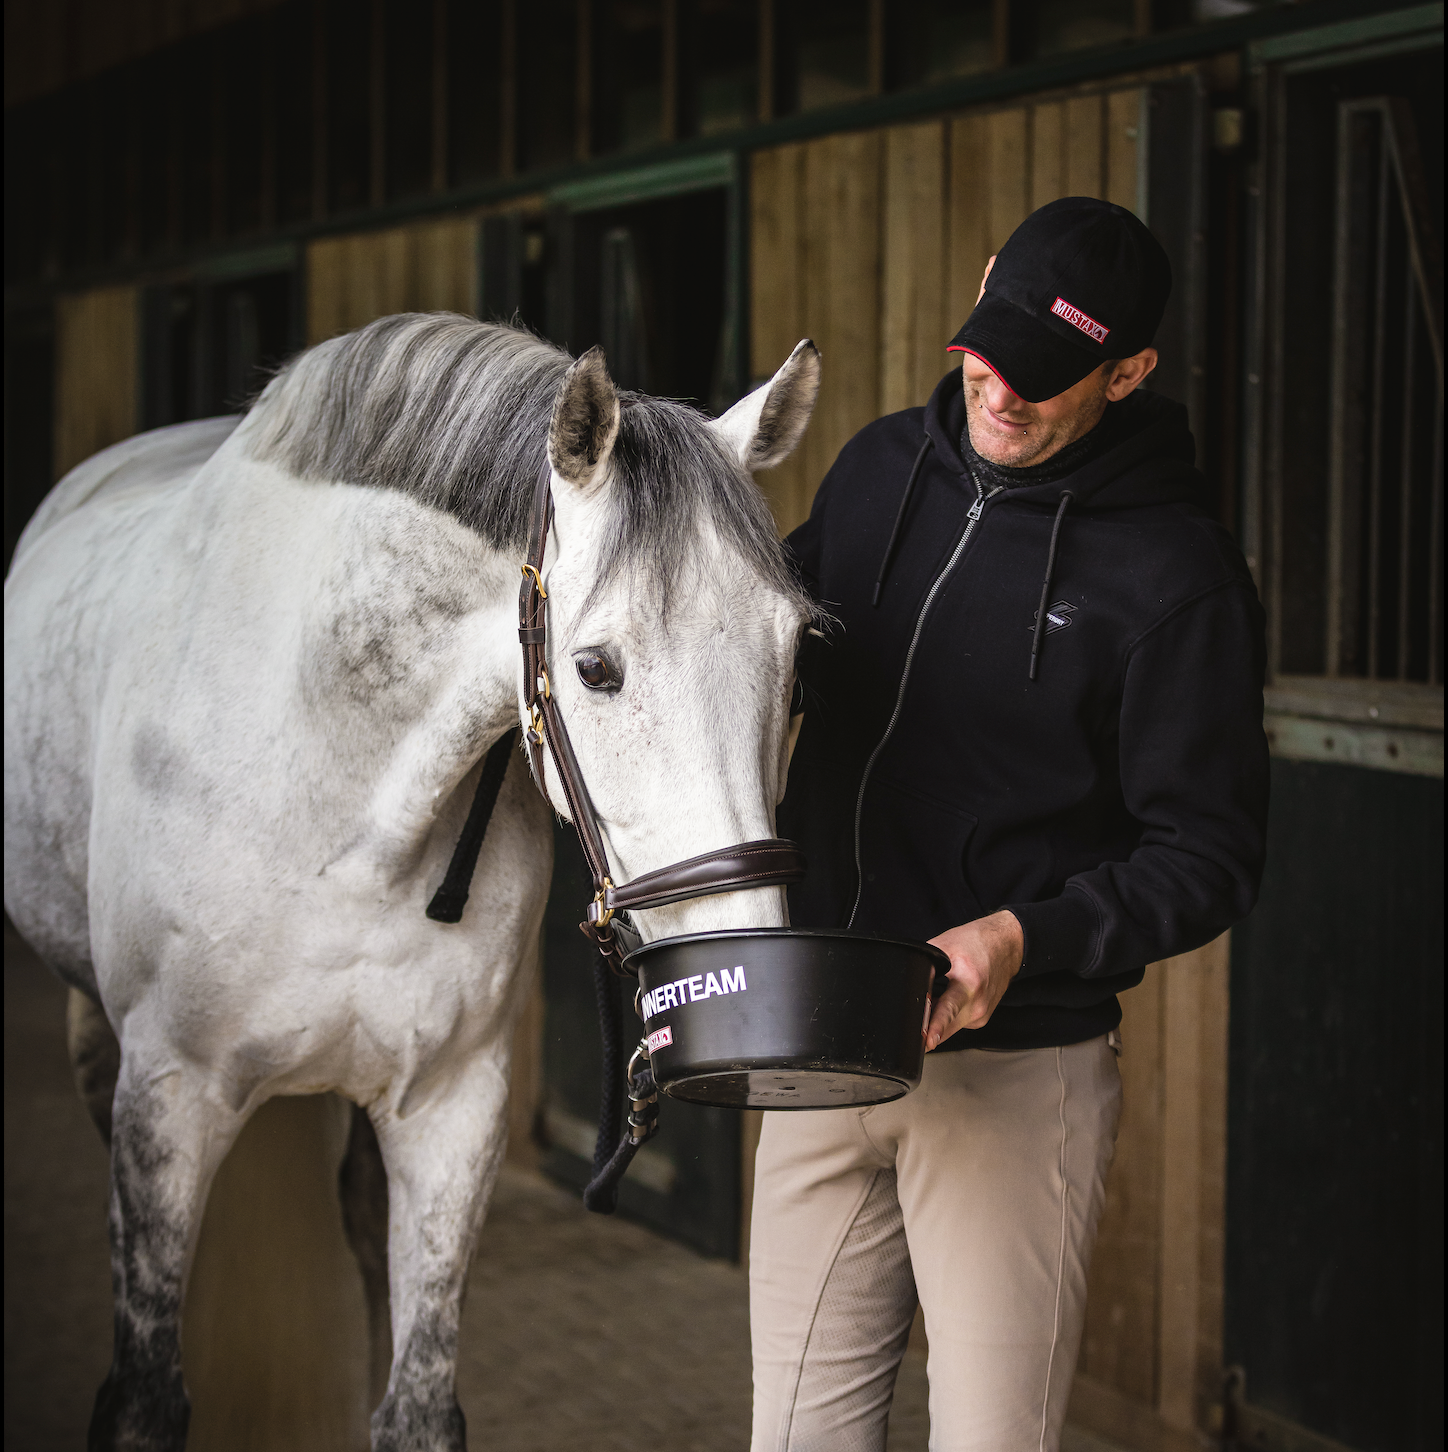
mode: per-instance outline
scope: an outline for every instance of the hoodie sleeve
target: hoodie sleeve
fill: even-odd
[[[1125,862],[1108,862],[1069,879],[1060,898],[1010,907],[1023,926],[1026,943],[1022,977],[1064,971],[1092,979],[1139,971],[1142,965],[1201,947],[1248,914],[1255,903],[1263,867],[1269,771],[1263,716],[1264,643],[1262,611],[1250,582],[1237,577],[1184,603],[1135,642],[1127,652],[1120,716],[1119,767],[1125,805],[1141,826],[1140,844]]]

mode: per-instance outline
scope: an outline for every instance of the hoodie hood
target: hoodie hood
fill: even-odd
[[[1108,404],[1108,410],[1120,410],[1115,429],[1118,441],[1071,473],[1051,481],[1012,487],[1011,498],[1058,508],[1063,493],[1070,493],[1073,509],[1104,510],[1174,502],[1204,503],[1207,481],[1194,466],[1195,446],[1184,406],[1157,393],[1138,390],[1119,403]],[[942,465],[963,478],[971,474],[959,444],[967,423],[961,372],[957,367],[940,380],[924,410],[925,433]]]

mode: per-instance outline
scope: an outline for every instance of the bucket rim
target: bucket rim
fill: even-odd
[[[922,940],[903,939],[849,929],[818,929],[787,927],[762,927],[733,930],[725,929],[678,935],[652,940],[633,949],[625,957],[624,964],[635,964],[649,953],[666,948],[713,941],[777,938],[844,940],[903,949],[924,955],[926,959],[949,969],[950,959],[941,949]]]

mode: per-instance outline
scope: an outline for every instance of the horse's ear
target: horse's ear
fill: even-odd
[[[609,375],[602,350],[595,346],[578,359],[567,371],[555,403],[549,432],[548,449],[550,464],[557,475],[579,489],[587,488],[602,472],[619,432],[620,406],[617,391]]]
[[[812,340],[802,340],[771,381],[743,398],[711,425],[751,473],[778,465],[796,448],[810,419],[820,385],[820,354]]]

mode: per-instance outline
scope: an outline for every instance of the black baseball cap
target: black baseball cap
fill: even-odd
[[[1020,398],[1036,404],[1066,391],[1108,360],[1129,357],[1152,343],[1171,290],[1171,267],[1165,251],[1141,221],[1125,208],[1092,198],[1068,196],[1042,206],[1017,227],[997,254],[982,297],[948,347],[980,358]]]

